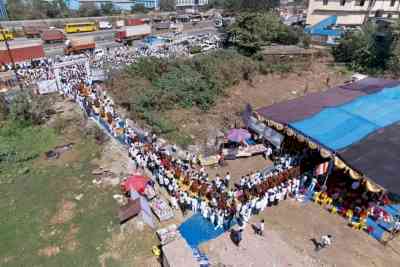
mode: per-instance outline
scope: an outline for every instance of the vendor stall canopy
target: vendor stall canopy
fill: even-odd
[[[400,81],[370,78],[359,81],[331,88],[323,92],[312,93],[299,98],[257,110],[257,114],[269,121],[283,125],[314,142],[322,148],[327,149],[339,156],[351,167],[390,191],[400,194],[400,178],[397,178],[396,170],[400,165],[400,139],[399,135],[400,107]]]

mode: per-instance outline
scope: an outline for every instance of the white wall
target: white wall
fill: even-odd
[[[309,5],[307,15],[307,19],[306,24],[313,25],[330,16],[334,15],[338,15],[338,24],[345,25],[358,25],[363,23],[364,19],[368,12],[370,1],[366,0],[363,6],[359,6],[359,1],[351,0],[346,0],[345,4],[342,6],[340,0],[328,0],[328,4],[326,5],[323,4],[323,0],[309,0]],[[393,19],[397,17],[400,10],[400,0],[396,0],[393,7],[390,0],[377,0],[374,4],[370,9],[369,17],[370,15],[372,18],[377,10],[383,10],[383,17],[387,17],[389,13],[392,14]]]

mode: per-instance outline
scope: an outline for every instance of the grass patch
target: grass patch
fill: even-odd
[[[65,142],[64,136],[58,136],[50,129],[43,127],[35,127],[27,126],[22,129],[17,126],[11,124],[1,129],[1,146],[15,157],[2,157],[0,179],[0,230],[2,237],[0,244],[0,266],[99,266],[99,256],[105,252],[106,248],[105,243],[119,227],[116,217],[117,205],[112,197],[113,189],[100,189],[92,185],[92,159],[100,154],[101,147],[95,144],[94,138],[84,137],[77,137],[73,148],[75,157],[63,163],[63,154],[60,159],[52,161],[45,161],[41,155],[46,151]],[[70,203],[71,207],[70,214],[60,223],[54,223],[54,217],[60,213],[65,213],[67,209],[63,207],[63,203]],[[73,198],[79,194],[83,194],[83,198],[79,202]],[[151,246],[145,249],[150,251]],[[45,255],[47,251],[51,256]]]

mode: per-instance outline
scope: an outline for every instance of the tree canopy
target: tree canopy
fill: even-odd
[[[214,8],[222,8],[228,11],[239,12],[247,11],[248,12],[254,12],[267,11],[271,9],[279,6],[279,0],[209,0],[209,7]]]
[[[372,74],[381,73],[389,69],[391,61],[396,59],[396,56],[393,52],[397,43],[393,33],[393,28],[391,27],[382,28],[375,24],[369,23],[364,25],[361,30],[346,33],[339,41],[338,45],[332,48],[332,53],[336,62],[346,63],[349,68],[355,71]]]
[[[288,45],[299,43],[303,35],[302,31],[298,31],[288,26],[283,24],[278,16],[271,12],[259,12],[255,13],[246,12],[237,17],[236,21],[227,29],[228,35],[228,40],[241,51],[249,55],[259,52],[263,46],[271,45],[271,43],[276,43]]]

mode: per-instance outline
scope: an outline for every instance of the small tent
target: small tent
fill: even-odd
[[[128,192],[132,190],[139,192],[141,194],[143,194],[148,183],[150,179],[147,177],[140,175],[133,175],[129,177],[126,180],[121,183],[122,190],[125,192]]]

